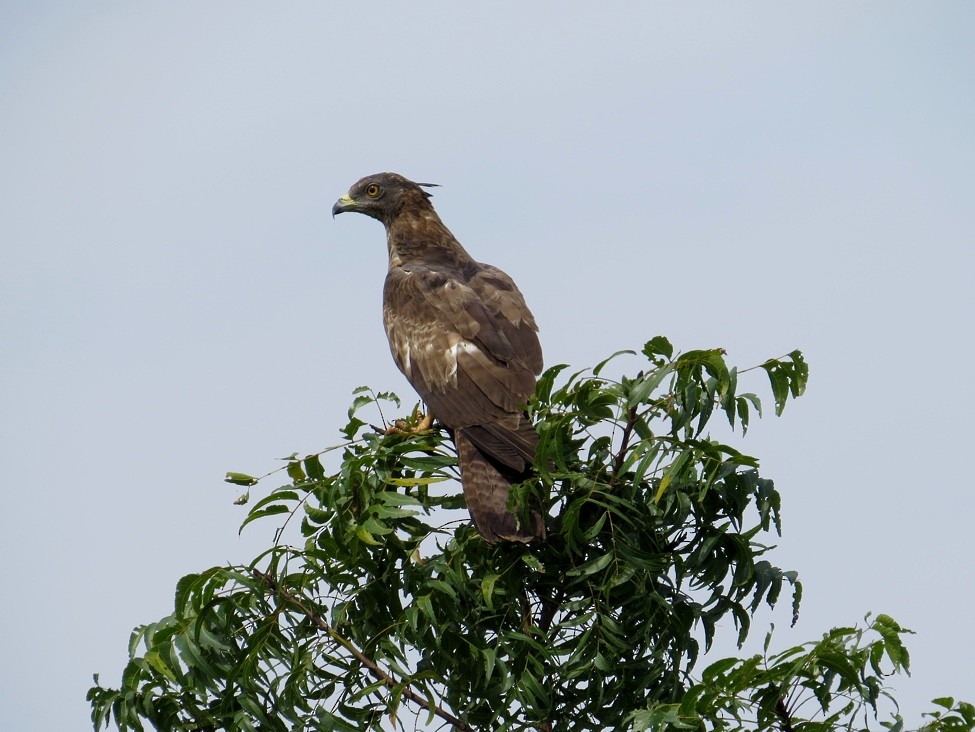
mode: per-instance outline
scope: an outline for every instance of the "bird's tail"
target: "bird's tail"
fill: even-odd
[[[454,433],[454,440],[457,448],[462,484],[469,511],[478,530],[487,542],[494,543],[501,541],[528,542],[545,537],[545,525],[541,512],[536,505],[508,508],[508,502],[512,483],[526,479],[531,472],[517,475],[509,468],[490,459],[468,438],[463,429],[456,429]]]

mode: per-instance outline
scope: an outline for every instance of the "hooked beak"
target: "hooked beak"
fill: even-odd
[[[345,194],[333,205],[332,210],[333,219],[337,214],[356,209],[356,202],[351,198],[349,194]]]

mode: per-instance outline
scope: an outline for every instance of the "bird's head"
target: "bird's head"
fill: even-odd
[[[415,183],[398,174],[386,172],[367,176],[356,182],[332,207],[333,218],[337,213],[350,212],[362,213],[388,225],[404,208],[411,207],[432,208],[428,201],[431,194],[423,189],[437,184]]]

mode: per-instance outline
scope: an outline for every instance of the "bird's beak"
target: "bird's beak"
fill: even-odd
[[[337,214],[355,209],[356,204],[349,194],[345,194],[332,207],[333,219]]]

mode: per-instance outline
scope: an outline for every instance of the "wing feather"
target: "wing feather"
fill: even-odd
[[[408,268],[393,268],[387,277],[384,293],[384,319],[392,353],[398,365],[436,416],[449,427],[456,428],[493,422],[508,423],[516,431],[520,422],[517,416],[534,390],[535,374],[541,369],[541,353],[534,320],[517,289],[506,275],[501,280],[495,268],[478,270],[468,283],[433,267],[414,266]]]

